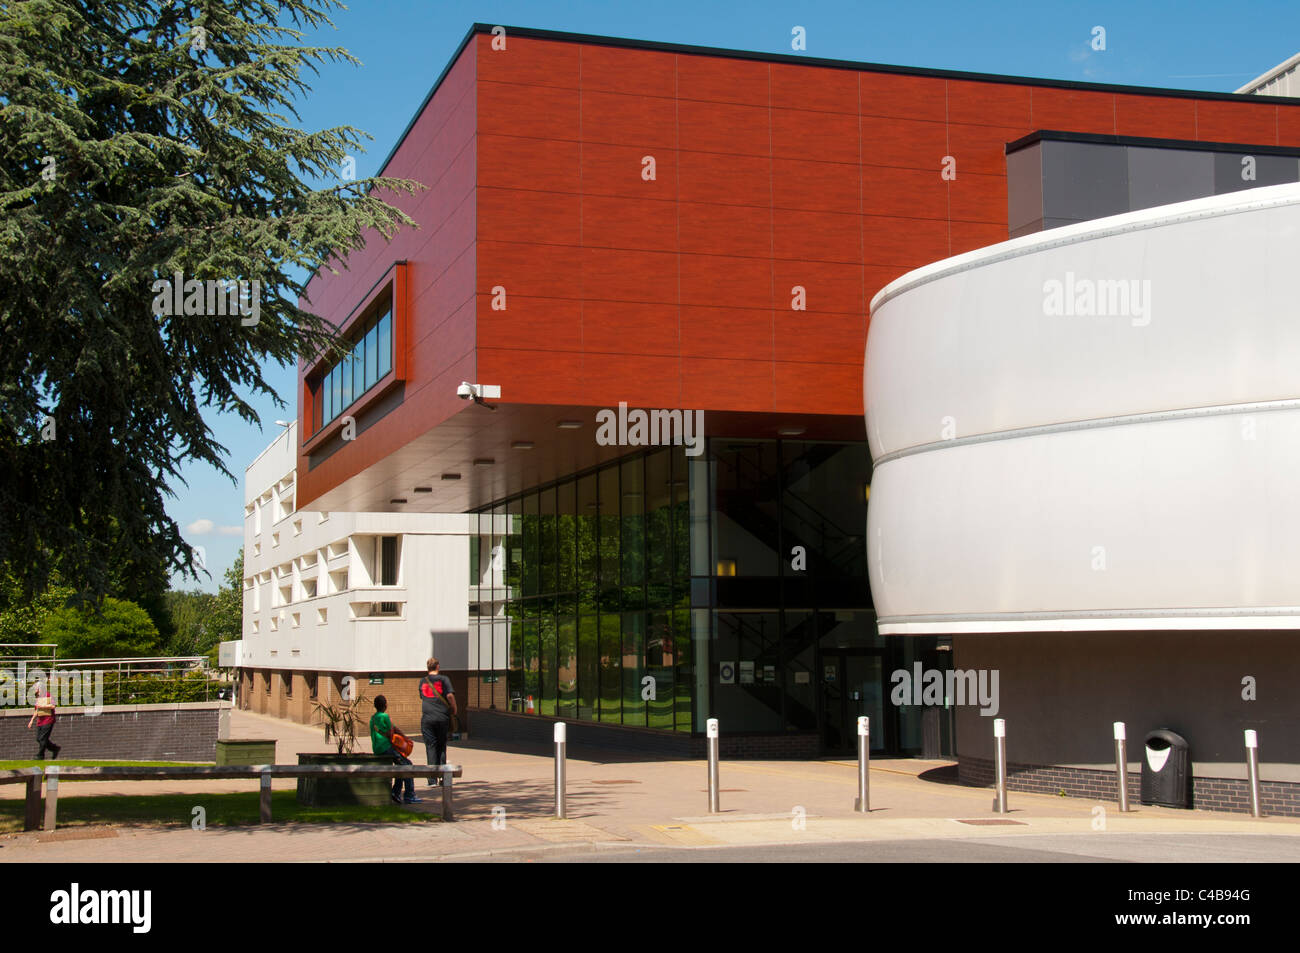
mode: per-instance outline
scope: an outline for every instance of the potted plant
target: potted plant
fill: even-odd
[[[298,765],[370,765],[391,763],[391,757],[358,752],[358,737],[368,735],[370,702],[363,694],[352,700],[313,704],[313,713],[324,727],[326,741],[335,744],[336,753],[299,753]],[[298,778],[297,795],[298,803],[311,806],[338,804],[383,805],[388,803],[391,780],[385,777],[341,777]]]

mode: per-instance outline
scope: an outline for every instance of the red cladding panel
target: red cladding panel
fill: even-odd
[[[1196,103],[1197,138],[1202,140],[1270,145],[1276,144],[1278,107],[1271,103],[1250,104],[1216,101],[1205,101]],[[1264,101],[1270,97],[1258,97]]]
[[[954,121],[1023,128],[1031,123],[1030,113],[1032,93],[1029,87],[1001,83],[949,80],[946,85],[949,115]]]
[[[607,91],[651,96],[672,97],[676,96],[676,54],[666,51],[629,49],[585,44],[580,50],[581,68],[581,86],[584,91]]]
[[[1196,101],[1171,97],[1144,96],[1133,94],[1117,94],[1115,103],[1116,119],[1116,135],[1127,136],[1189,140],[1197,138],[1196,127]]]
[[[330,321],[346,320],[397,259],[406,259],[410,332],[405,401],[364,431],[368,437],[299,472],[305,502],[464,409],[453,393],[460,378],[502,383],[508,403],[659,406],[772,413],[861,414],[861,366],[870,297],[909,268],[1007,239],[1005,145],[1038,129],[1300,146],[1300,107],[1265,102],[1225,101],[891,73],[509,36],[503,51],[481,34],[463,52],[392,157],[386,172],[423,181],[431,191],[397,200],[422,226],[349,256],[347,270],[315,277],[307,291]],[[791,310],[792,288],[802,287],[807,311]],[[956,179],[942,177],[946,156],[955,160]],[[506,310],[493,309],[504,288]]]
[[[1108,92],[1054,88],[1034,88],[1032,92],[1030,124],[1034,129],[1064,130],[1114,135],[1116,118],[1115,94]]]

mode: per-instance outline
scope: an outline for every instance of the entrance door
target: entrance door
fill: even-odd
[[[883,751],[887,748],[884,714],[883,653],[867,651],[823,651],[821,676],[822,694],[823,746],[828,753],[855,753],[857,746],[857,718],[865,714],[869,719],[872,752]]]

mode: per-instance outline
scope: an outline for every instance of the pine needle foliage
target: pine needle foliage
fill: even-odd
[[[335,270],[345,254],[415,223],[385,200],[420,187],[403,179],[347,179],[341,170],[369,136],[350,126],[303,132],[295,104],[311,93],[307,81],[327,63],[358,63],[343,48],[304,46],[306,32],[331,24],[334,0],[218,0],[188,3],[153,0],[6,0],[0,4],[0,564],[32,594],[43,590],[53,574],[95,604],[111,589],[114,565],[162,562],[169,570],[197,577],[195,558],[164,506],[186,462],[200,461],[232,477],[205,415],[234,412],[251,425],[261,425],[250,401],[265,394],[283,406],[260,372],[268,359],[285,366],[334,346],[336,330],[299,303],[306,277],[322,267]],[[156,314],[154,282],[178,273],[186,280],[261,283],[256,314]]]

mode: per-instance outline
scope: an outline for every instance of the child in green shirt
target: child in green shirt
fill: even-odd
[[[369,723],[373,752],[377,755],[389,755],[397,765],[409,765],[413,763],[397,751],[391,741],[394,729],[390,716],[386,713],[387,703],[385,696],[379,694],[374,700],[375,712]],[[390,795],[394,803],[405,804],[419,803],[423,800],[414,795],[414,778],[408,777],[404,779],[394,778]],[[402,794],[403,785],[405,789],[404,798]]]

